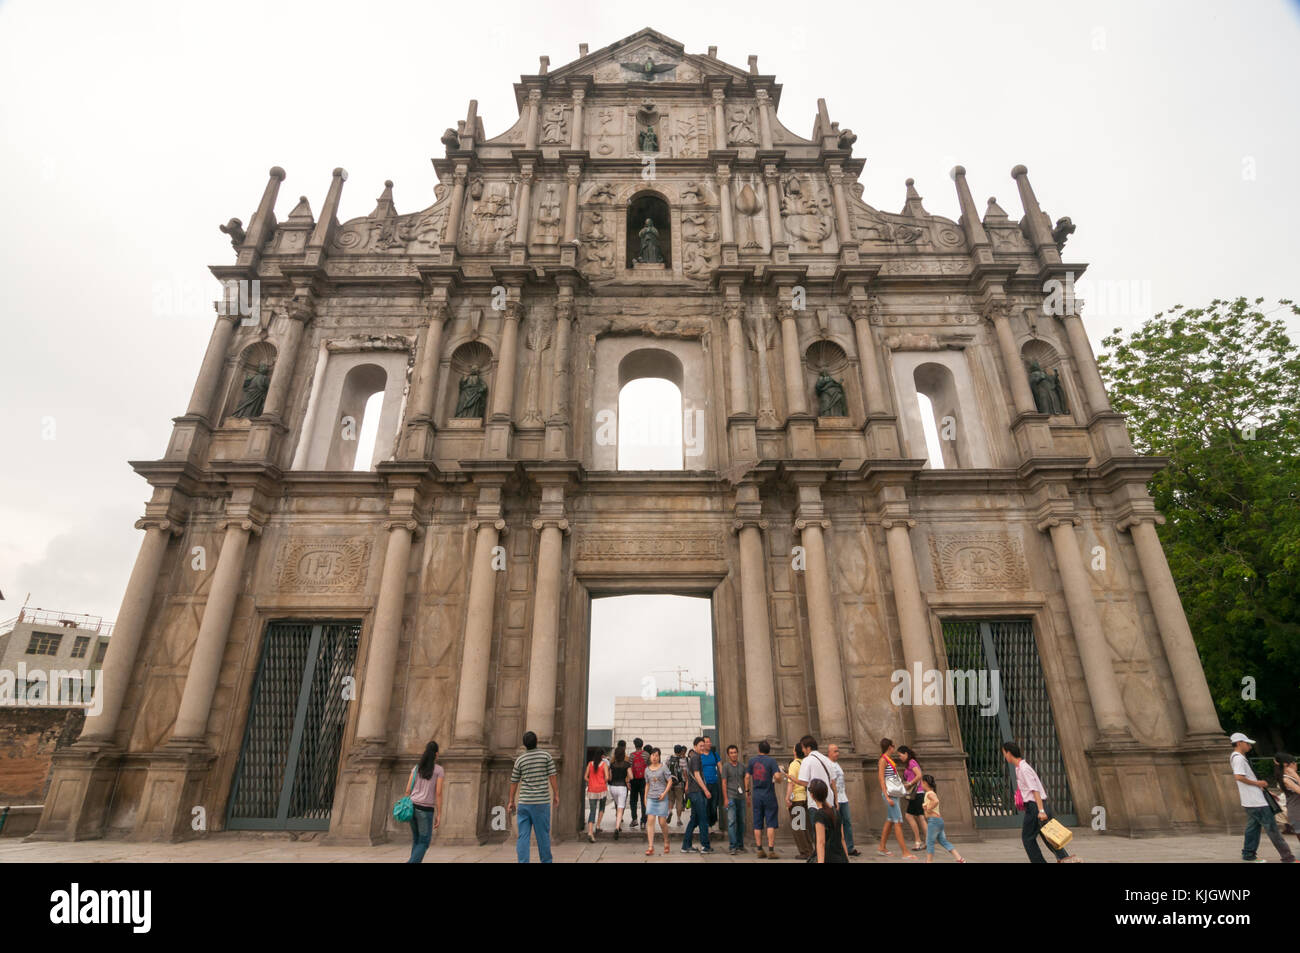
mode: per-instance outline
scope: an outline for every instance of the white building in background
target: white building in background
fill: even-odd
[[[89,706],[93,696],[94,686],[108,646],[112,625],[95,616],[24,607],[15,618],[0,624],[0,706]]]
[[[640,737],[646,744],[662,748],[666,758],[675,744],[689,745],[702,732],[701,705],[699,696],[660,696],[656,697],[625,696],[615,697],[613,733],[613,743],[626,740],[630,751],[634,739]]]

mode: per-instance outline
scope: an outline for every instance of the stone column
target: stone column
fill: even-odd
[[[768,90],[759,88],[755,93],[758,104],[758,109],[760,128],[760,140],[762,149],[769,150],[773,148],[773,137],[771,113],[771,102]]]
[[[573,90],[572,96],[573,102],[572,122],[570,148],[575,151],[583,149],[583,112],[585,96],[585,90],[579,88]]]
[[[734,223],[731,196],[731,174],[729,165],[723,164],[718,166],[716,176],[720,200],[721,216],[721,240],[723,244],[735,244]]]
[[[520,182],[517,206],[517,227],[515,237],[515,244],[526,244],[528,239],[528,233],[531,208],[531,186],[534,175],[532,162],[527,162],[522,164],[520,175]]]
[[[842,246],[855,245],[853,234],[852,220],[849,214],[844,185],[845,176],[840,165],[836,162],[828,167],[827,174],[832,186],[834,205],[836,213],[838,238]]]
[[[227,521],[225,536],[214,573],[190,663],[172,735],[174,741],[203,741],[226,647],[246,551],[250,535],[261,532],[260,527],[249,519],[232,519]]]
[[[725,112],[725,89],[715,87],[711,92],[714,116],[714,126],[716,131],[714,138],[714,149],[726,149],[728,144],[727,139],[727,130]]]
[[[181,527],[169,520],[145,518],[134,524],[146,533],[132,570],[98,681],[99,715],[88,714],[79,741],[110,741],[115,732],[130,678],[134,668],[139,646],[170,537],[181,532]]]
[[[553,369],[552,406],[551,416],[559,423],[567,423],[569,407],[569,385],[568,364],[569,338],[574,315],[574,302],[572,289],[563,289],[557,301]]]
[[[214,424],[220,411],[216,404],[216,393],[237,322],[241,319],[237,309],[231,309],[229,301],[222,299],[226,313],[218,315],[186,413],[190,415],[204,417]]]
[[[456,164],[453,176],[453,187],[442,243],[449,244],[454,248],[458,245],[461,218],[465,196],[465,186],[468,174],[467,164]]]
[[[507,527],[503,519],[479,518],[477,522],[477,531],[472,565],[456,716],[454,726],[454,740],[457,745],[478,747],[485,743],[485,711],[494,611],[496,580],[497,574],[493,567],[493,549],[498,545],[500,532]]]
[[[1076,310],[1072,310],[1062,317],[1074,362],[1079,372],[1090,411],[1092,415],[1110,411],[1111,407],[1087,334],[1080,316]]]
[[[743,327],[744,305],[741,301],[727,301],[724,305],[728,328],[728,340],[731,378],[729,415],[749,413],[751,409],[748,390],[748,369],[746,359],[746,344]]]
[[[1022,360],[1016,347],[1010,323],[1011,304],[1005,301],[994,301],[985,308],[984,316],[993,326],[1004,366],[1009,379],[1016,415],[1036,412],[1036,407]]]
[[[775,163],[769,163],[764,166],[763,173],[767,190],[767,212],[770,240],[774,246],[784,243],[783,226],[780,211],[781,201],[779,187],[779,175]]]
[[[863,297],[850,302],[850,314],[853,321],[867,414],[888,414],[890,410],[883,386],[874,340],[870,324],[870,309],[868,299]]]
[[[806,555],[805,581],[820,733],[831,740],[846,741],[850,736],[839,651],[839,639],[836,631],[823,529],[830,526],[829,520],[800,518],[794,523]]]
[[[563,560],[563,538],[569,527],[567,519],[536,519],[532,525],[540,534],[537,562],[536,592],[530,654],[529,679],[525,730],[533,730],[542,744],[553,744],[556,740],[554,734],[558,662],[558,639]]]
[[[526,106],[525,141],[525,149],[531,151],[537,149],[538,139],[539,113],[541,94],[541,89],[529,89]]]
[[[767,521],[757,517],[761,510],[757,487],[747,484],[740,489],[741,502],[737,506],[738,517],[733,524],[739,535],[742,630],[746,677],[745,692],[749,733],[746,740],[752,742],[763,740],[773,741],[778,738],[777,704],[774,686],[771,637],[769,623],[764,552],[762,533],[767,529]]]
[[[782,301],[778,305],[778,313],[781,325],[784,373],[788,411],[788,415],[803,415],[808,413],[808,404],[803,381],[802,367],[795,313],[790,304]],[[787,292],[783,288],[782,297]]]
[[[1206,680],[1197,649],[1155,528],[1156,516],[1131,516],[1116,525],[1121,532],[1127,528],[1131,533],[1170,669],[1176,685],[1190,735],[1221,737],[1223,733]]]
[[[507,301],[504,311],[497,372],[493,381],[494,395],[492,413],[494,419],[512,419],[514,392],[516,373],[518,330],[522,306],[520,302],[516,299]]]
[[[285,311],[288,326],[283,339],[278,342],[276,358],[263,408],[263,415],[282,417],[305,327],[314,315],[314,302],[308,293],[296,290]]]
[[[1052,517],[1039,524],[1038,530],[1049,530],[1061,578],[1069,615],[1098,728],[1102,741],[1127,741],[1131,738],[1110,648],[1106,640],[1088,576],[1085,570],[1074,530],[1074,517]]]
[[[421,350],[419,371],[415,393],[407,414],[406,431],[407,451],[421,458],[428,455],[425,451],[430,448],[419,437],[428,435],[431,431],[437,380],[441,357],[443,332],[449,312],[445,289],[438,289],[428,302],[429,320]]]
[[[885,519],[880,523],[886,532],[887,549],[905,661],[908,671],[913,673],[918,662],[924,672],[935,670],[935,660],[926,605],[922,597],[914,560],[909,531],[916,523],[910,519]],[[920,686],[912,685],[912,709],[915,726],[921,740],[931,743],[947,743],[948,739],[943,706],[924,705]]]
[[[566,185],[566,194],[563,242],[568,243],[577,242],[578,194],[582,171],[580,163],[569,163],[565,171]]]
[[[366,665],[356,736],[360,743],[382,743],[385,739],[392,698],[396,664],[402,628],[406,584],[412,540],[419,528],[414,519],[389,520],[386,524],[389,534]]]

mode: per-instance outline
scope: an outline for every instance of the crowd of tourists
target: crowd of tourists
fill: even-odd
[[[845,863],[861,853],[855,842],[850,798],[838,744],[829,744],[824,754],[812,734],[799,739],[784,766],[773,755],[768,741],[758,742],[756,753],[744,759],[734,743],[719,755],[710,736],[702,735],[688,745],[676,744],[666,759],[661,749],[634,738],[631,748],[621,740],[610,753],[599,747],[588,750],[583,773],[585,836],[592,843],[605,834],[605,818],[612,820],[614,841],[634,831],[645,837],[645,856],[672,854],[673,827],[681,828],[681,852],[714,855],[713,838],[726,836],[729,854],[747,853],[746,834],[751,830],[754,853],[760,860],[781,858],[775,842],[784,804],[796,857],[811,863]],[[912,748],[882,738],[875,779],[886,813],[876,854],[905,861],[932,860],[940,846],[959,864],[966,861],[946,836],[938,785]],[[1274,782],[1287,799],[1285,815],[1265,781],[1257,779],[1247,757],[1255,742],[1242,733],[1232,734],[1231,768],[1247,818],[1242,860],[1255,863],[1261,834],[1267,834],[1284,863],[1295,859],[1282,833],[1284,824],[1300,837],[1300,779],[1295,758],[1282,752],[1274,756]],[[524,750],[512,765],[508,810],[516,819],[516,853],[519,863],[529,862],[533,839],[541,862],[551,863],[551,814],[560,805],[556,764],[531,731],[522,736]],[[1078,862],[1054,833],[1063,831],[1049,805],[1048,791],[1016,743],[1004,742],[1000,751],[1013,772],[1016,809],[1023,812],[1022,843],[1029,862],[1046,863],[1038,841],[1046,844],[1058,863]],[[438,744],[431,741],[411,774],[406,791],[413,842],[409,863],[420,863],[442,818],[444,769],[437,764]]]

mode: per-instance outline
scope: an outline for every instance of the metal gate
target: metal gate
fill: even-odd
[[[989,688],[993,688],[992,673],[997,672],[996,715],[984,715],[977,703],[956,706],[967,765],[976,827],[1019,827],[1024,820],[1014,807],[1014,769],[1002,758],[1002,741],[1016,742],[1045,785],[1053,811],[1067,827],[1078,823],[1030,621],[1022,620],[944,621],[943,633],[950,670],[988,672]]]
[[[246,732],[234,778],[226,822],[227,829],[283,830],[328,830],[347,709],[344,679],[352,677],[361,630],[360,622],[269,622],[255,679]]]

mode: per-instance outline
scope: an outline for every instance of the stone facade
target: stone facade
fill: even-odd
[[[992,199],[981,218],[960,167],[954,170],[960,221],[929,215],[910,179],[898,214],[865,204],[854,134],[831,121],[823,101],[806,139],[777,119],[781,86],[752,60],[741,70],[647,29],[558,69],[520,77],[517,123],[489,139],[473,102],[465,120],[444,133],[433,206],[399,215],[390,182],[368,217],[337,221],[345,171],[336,170],[317,218],[305,197],[277,219],[278,167],[248,225],[228,224],[236,261],[211,270],[229,286],[192,397],[161,460],[132,464],[154,489],[139,526],[146,531],[105,664],[103,710],[58,757],[38,837],[182,838],[225,827],[245,747],[262,736],[249,725],[271,623],[350,620],[360,633],[324,822],[337,842],[376,842],[401,833],[389,812],[427,738],[439,740],[448,782],[442,840],[487,839],[523,731],[533,729],[561,763],[561,797],[571,808],[580,795],[590,598],[606,593],[669,592],[712,597],[719,740],[784,750],[806,730],[841,745],[852,798],[875,824],[884,816],[873,774],[881,735],[914,745],[945,789],[951,828],[973,825],[966,756],[954,706],[892,703],[892,672],[945,667],[944,622],[1014,617],[1031,622],[1070,789],[1080,814],[1104,805],[1111,832],[1223,827],[1237,811],[1223,763],[1227,749],[1154,527],[1158,519],[1144,485],[1162,461],[1136,456],[1105,392],[1077,310],[1045,314],[1045,283],[1075,275],[1021,165],[1011,171],[1024,214],[1015,221]],[[680,472],[618,472],[604,423],[624,382],[645,375],[672,379],[682,391],[691,440]],[[1040,413],[1025,369],[1030,359],[1059,374],[1066,413]],[[375,393],[380,432],[368,470],[347,435]],[[928,466],[917,394],[928,396],[944,438],[943,467]],[[660,234],[660,261],[640,261],[640,222],[650,217]],[[260,282],[260,307],[238,308],[240,282]],[[823,369],[843,391],[842,402],[818,391]],[[556,815],[558,834],[574,831],[576,809]]]

